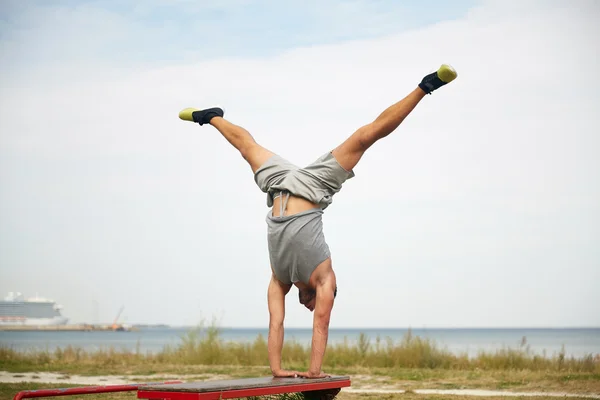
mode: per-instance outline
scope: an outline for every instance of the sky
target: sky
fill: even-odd
[[[111,323],[122,305],[121,323],[193,325],[214,319],[225,327],[267,327],[266,291],[270,276],[266,236],[266,198],[253,181],[251,169],[213,127],[194,125],[177,119],[180,108],[221,106],[227,119],[248,129],[260,144],[300,166],[312,162],[415,88],[423,76],[447,62],[459,72],[457,80],[426,97],[394,133],[369,149],[323,217],[339,288],[330,327],[600,327],[600,91],[598,47],[600,7],[596,1],[489,0],[457,1],[288,1],[227,0],[214,2],[180,0],[82,1],[2,0],[0,8],[0,294],[16,291],[57,300],[70,322]],[[295,288],[286,299],[286,327],[312,327],[312,314],[299,304]]]

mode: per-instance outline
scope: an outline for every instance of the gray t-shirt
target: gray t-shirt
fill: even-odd
[[[268,227],[268,243],[271,266],[278,280],[285,284],[291,284],[299,281],[307,284],[313,271],[324,261],[330,257],[330,251],[324,237],[322,218],[323,210],[318,208],[288,216],[278,217],[273,216],[272,211],[268,212],[266,220]]]

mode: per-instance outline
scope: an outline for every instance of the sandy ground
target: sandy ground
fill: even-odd
[[[0,382],[6,383],[32,382],[58,384],[93,385],[116,385],[136,383],[157,382],[174,380],[187,381],[186,377],[181,375],[121,376],[110,375],[104,376],[84,376],[42,372],[12,373],[0,370]],[[555,392],[516,392],[478,389],[412,389],[411,392],[426,395],[439,394],[444,395],[516,397],[571,397],[595,399],[600,399],[600,394],[574,394]],[[342,389],[349,393],[404,393],[405,390],[393,388],[374,388],[369,385],[357,385],[353,383],[353,387]],[[207,375],[203,380],[212,380],[229,379],[226,375]]]

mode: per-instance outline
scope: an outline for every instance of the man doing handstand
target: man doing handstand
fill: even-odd
[[[331,255],[323,234],[322,213],[332,202],[333,195],[340,191],[343,183],[354,176],[353,170],[367,149],[376,142],[394,131],[424,97],[457,77],[455,70],[447,65],[442,65],[437,71],[424,77],[419,85],[403,99],[384,110],[373,122],[361,127],[336,148],[324,154],[311,164],[301,169],[258,144],[247,130],[226,120],[222,108],[212,108],[201,110],[188,108],[181,111],[179,117],[183,120],[212,125],[238,150],[251,167],[256,184],[267,194],[267,204],[270,209],[266,217],[268,229],[267,239],[271,270],[271,276],[267,294],[270,318],[268,340],[268,351],[271,370],[275,377],[299,376],[309,378],[327,377],[321,369],[328,338],[330,317],[337,291],[336,277],[332,267]],[[299,302],[314,313],[310,364],[307,372],[287,371],[281,368],[281,356],[284,334],[285,297],[293,285],[299,289]]]

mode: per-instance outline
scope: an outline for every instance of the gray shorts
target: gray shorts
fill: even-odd
[[[256,183],[263,192],[267,193],[267,206],[271,207],[275,196],[282,191],[286,191],[296,196],[304,198],[319,205],[323,209],[330,205],[334,194],[340,191],[343,183],[347,180],[355,176],[353,171],[346,171],[335,158],[332,153],[328,152],[306,167],[300,168],[279,156],[275,155],[268,159],[255,173],[254,178]]]
[[[272,268],[278,280],[287,285],[300,281],[307,284],[314,269],[331,255],[324,237],[322,219],[323,210],[332,203],[333,195],[340,191],[343,183],[354,176],[353,171],[345,171],[329,151],[306,168],[299,168],[276,154],[268,160],[255,172],[255,181],[262,191],[267,193],[267,206],[272,207],[274,198],[280,193],[289,193],[317,204],[321,207],[296,214],[278,217],[274,217],[271,209],[267,215],[269,256]]]

